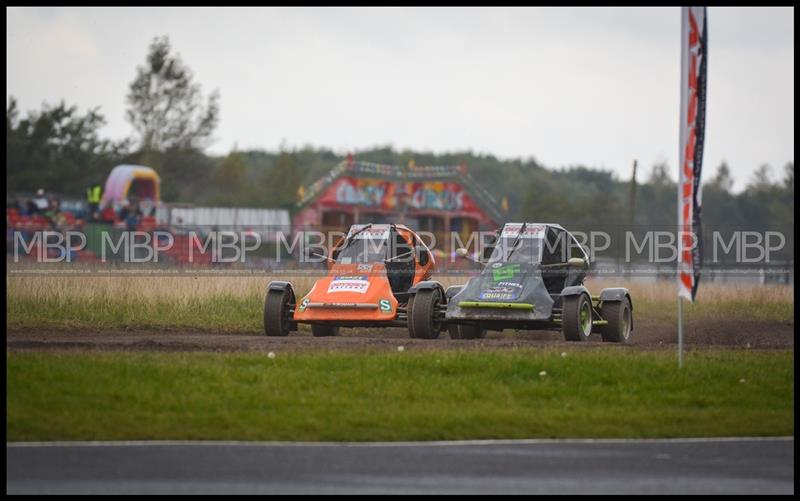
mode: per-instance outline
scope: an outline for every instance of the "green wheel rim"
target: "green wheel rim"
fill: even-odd
[[[588,302],[584,301],[581,306],[580,313],[580,324],[582,332],[585,336],[589,335],[591,331],[592,320],[591,319],[591,312],[590,307]]]
[[[630,334],[630,308],[624,308],[622,318],[622,332],[623,338],[627,340]]]

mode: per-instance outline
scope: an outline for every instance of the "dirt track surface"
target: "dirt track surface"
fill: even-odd
[[[189,351],[224,352],[262,352],[357,351],[363,350],[396,351],[400,345],[406,350],[418,350],[549,348],[567,347],[576,348],[607,347],[612,344],[601,342],[598,334],[595,341],[584,343],[566,343],[559,331],[517,331],[489,332],[484,340],[451,340],[445,331],[437,340],[410,339],[405,328],[372,328],[342,329],[339,337],[315,338],[307,331],[293,332],[287,337],[267,337],[258,331],[225,333],[182,329],[153,330],[34,328],[9,328],[6,339],[7,350],[89,350],[175,352]],[[685,345],[687,349],[720,347],[770,349],[794,348],[794,323],[758,322],[725,322],[695,321],[685,326]],[[631,344],[619,347],[625,349],[654,349],[674,347],[677,340],[676,327],[674,323],[640,321],[633,332]]]

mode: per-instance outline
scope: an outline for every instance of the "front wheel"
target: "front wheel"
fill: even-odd
[[[448,331],[451,339],[480,339],[484,338],[486,334],[486,330],[476,325],[448,325]]]
[[[564,337],[568,341],[588,341],[592,328],[592,307],[590,299],[587,294],[583,293],[576,296],[568,296],[563,299],[562,320],[562,329]]]
[[[438,338],[441,326],[441,322],[437,318],[438,314],[438,310],[442,300],[441,292],[437,289],[431,290],[424,290],[417,292],[414,296],[413,303],[408,321],[410,337],[414,338],[429,339],[434,339]]]
[[[339,333],[339,327],[331,325],[324,325],[312,324],[311,329],[314,337],[326,337],[337,336]]]
[[[607,323],[601,327],[601,335],[604,342],[628,343],[631,335],[633,322],[631,302],[626,296],[622,301],[614,302],[607,302],[603,303],[600,311]]]
[[[264,331],[267,336],[287,336],[291,330],[290,307],[294,295],[291,289],[281,290],[273,290],[271,289],[267,291],[264,307]]]

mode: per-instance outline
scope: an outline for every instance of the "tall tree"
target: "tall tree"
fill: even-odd
[[[702,194],[703,204],[703,220],[707,228],[716,229],[733,229],[742,224],[745,216],[741,211],[741,205],[737,201],[736,196],[732,194],[732,190],[734,182],[728,164],[724,161],[718,166],[716,174],[705,183]]]
[[[6,176],[9,192],[29,192],[41,188],[64,194],[82,194],[88,185],[103,182],[112,166],[123,159],[129,146],[128,141],[116,142],[100,137],[99,131],[105,123],[105,119],[97,108],[88,110],[85,114],[80,114],[76,106],[68,106],[64,101],[54,106],[44,104],[41,111],[30,111],[23,119],[18,111],[16,99],[11,97],[7,109],[7,147]]]
[[[733,187],[734,182],[731,176],[730,170],[726,162],[724,160],[719,166],[715,175],[709,182],[709,186],[725,192],[730,192]]]
[[[767,191],[774,185],[770,179],[771,175],[771,166],[767,164],[762,164],[753,174],[747,189],[759,191]]]
[[[663,162],[658,162],[652,166],[651,172],[650,174],[649,183],[654,185],[661,186],[666,186],[674,184],[669,174],[669,168],[667,164]]]
[[[214,170],[213,178],[213,185],[218,194],[213,201],[219,204],[239,206],[238,201],[247,190],[246,177],[247,164],[243,157],[240,153],[233,151],[226,157],[221,162]]]
[[[793,193],[794,187],[794,166],[793,162],[788,162],[784,167],[784,177],[783,182],[785,188]]]
[[[145,65],[137,67],[137,75],[129,88],[127,117],[139,135],[140,147],[143,152],[164,151],[171,149],[202,149],[210,140],[213,132],[219,121],[219,91],[213,91],[204,107],[200,85],[193,82],[192,73],[188,66],[184,65],[178,55],[172,55],[168,37],[155,37],[151,44]]]
[[[274,207],[281,207],[293,210],[297,199],[297,191],[303,180],[303,169],[298,165],[296,152],[290,152],[282,145],[281,150],[271,169],[265,172],[264,183],[264,194],[270,205]]]

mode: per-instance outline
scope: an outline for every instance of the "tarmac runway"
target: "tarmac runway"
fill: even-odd
[[[743,494],[794,494],[794,438],[767,439],[551,440],[384,443],[125,442],[69,443],[7,443],[7,493],[84,493],[99,494],[124,493],[446,493],[506,493]]]

